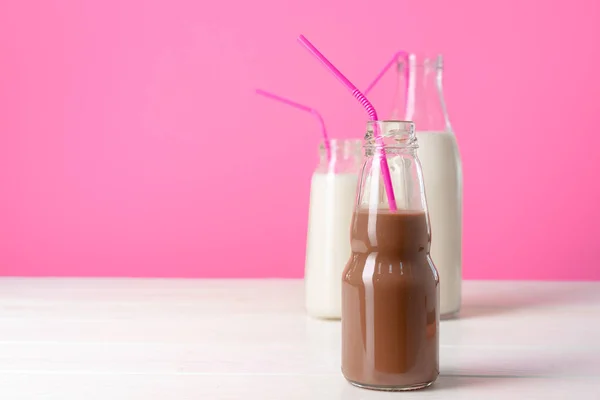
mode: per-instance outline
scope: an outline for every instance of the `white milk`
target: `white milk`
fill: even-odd
[[[342,273],[351,255],[350,236],[351,223],[355,205],[358,175],[350,173],[317,173],[313,175],[311,183],[310,203],[307,242],[305,272],[305,303],[307,312],[311,316],[319,318],[341,318],[341,289]]]
[[[460,310],[461,297],[462,263],[461,255],[462,233],[462,174],[460,158],[455,137],[451,132],[416,132],[418,142],[418,156],[422,166],[427,201],[430,219],[432,239],[431,252],[432,259],[439,273],[440,281],[440,315],[448,318]]]

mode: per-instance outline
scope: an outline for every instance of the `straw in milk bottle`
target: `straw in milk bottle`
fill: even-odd
[[[312,317],[328,319],[337,319],[341,317],[341,274],[351,254],[350,243],[350,229],[356,195],[358,171],[361,159],[361,140],[349,139],[329,139],[323,119],[315,109],[262,90],[257,90],[258,94],[310,113],[318,120],[322,130],[323,140],[319,147],[319,162],[312,176],[311,183],[306,250],[305,277],[305,305],[307,313]]]
[[[331,142],[331,156],[326,165],[321,164],[312,178],[305,281],[306,289],[306,304],[309,315],[322,318],[341,318],[341,294],[342,273],[351,255],[350,232],[355,203],[360,158],[361,140]],[[357,88],[318,51],[302,34],[298,40],[320,61],[351,91],[353,96],[363,105],[373,120],[377,120],[377,115],[372,105]],[[381,172],[390,210],[397,210],[393,189],[386,157],[380,157]],[[376,134],[378,142],[380,137]]]

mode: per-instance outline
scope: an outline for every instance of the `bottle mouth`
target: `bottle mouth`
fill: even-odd
[[[373,147],[380,148],[384,147],[395,148],[418,148],[415,132],[415,127],[414,123],[410,121],[394,120],[379,120],[377,121],[369,121],[367,124],[367,131],[365,135],[365,147]]]
[[[408,62],[411,68],[424,68],[434,70],[443,70],[444,66],[443,54],[420,54],[410,53],[408,56]],[[406,62],[402,60],[398,62],[398,68],[402,70],[405,66]]]
[[[405,136],[415,136],[415,126],[412,121],[394,120],[376,120],[367,122],[367,131],[365,137],[365,141],[376,136],[387,137],[393,137],[393,138]]]

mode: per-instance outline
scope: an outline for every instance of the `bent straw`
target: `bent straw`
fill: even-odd
[[[379,148],[381,169],[385,190],[391,212],[397,210],[389,168],[383,145],[383,138],[379,135],[379,131],[377,123],[378,119],[376,111],[371,103],[334,65],[306,38],[301,34],[297,40],[318,59],[352,94],[366,110],[371,120],[375,122],[373,125],[374,135]]]
[[[315,109],[288,99],[260,89],[256,89],[256,93],[263,96],[280,102],[312,114],[319,122],[321,128],[328,161],[332,160],[331,159],[331,146],[324,121],[320,113]]]

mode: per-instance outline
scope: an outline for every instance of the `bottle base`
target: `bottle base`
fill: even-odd
[[[410,391],[422,389],[426,388],[432,385],[434,381],[422,383],[406,386],[382,386],[370,385],[352,381],[347,381],[354,386],[365,389],[381,391],[395,392],[398,391]]]
[[[340,321],[341,319],[341,317],[340,316],[316,314],[311,314],[307,313],[307,314],[311,319],[323,321]]]
[[[329,309],[317,309],[313,308],[305,307],[305,312],[309,317],[313,319],[326,320],[341,320],[341,311],[333,311]]]
[[[445,313],[440,315],[440,320],[447,320],[454,319],[458,318],[460,313],[460,309],[458,309],[458,310]]]

